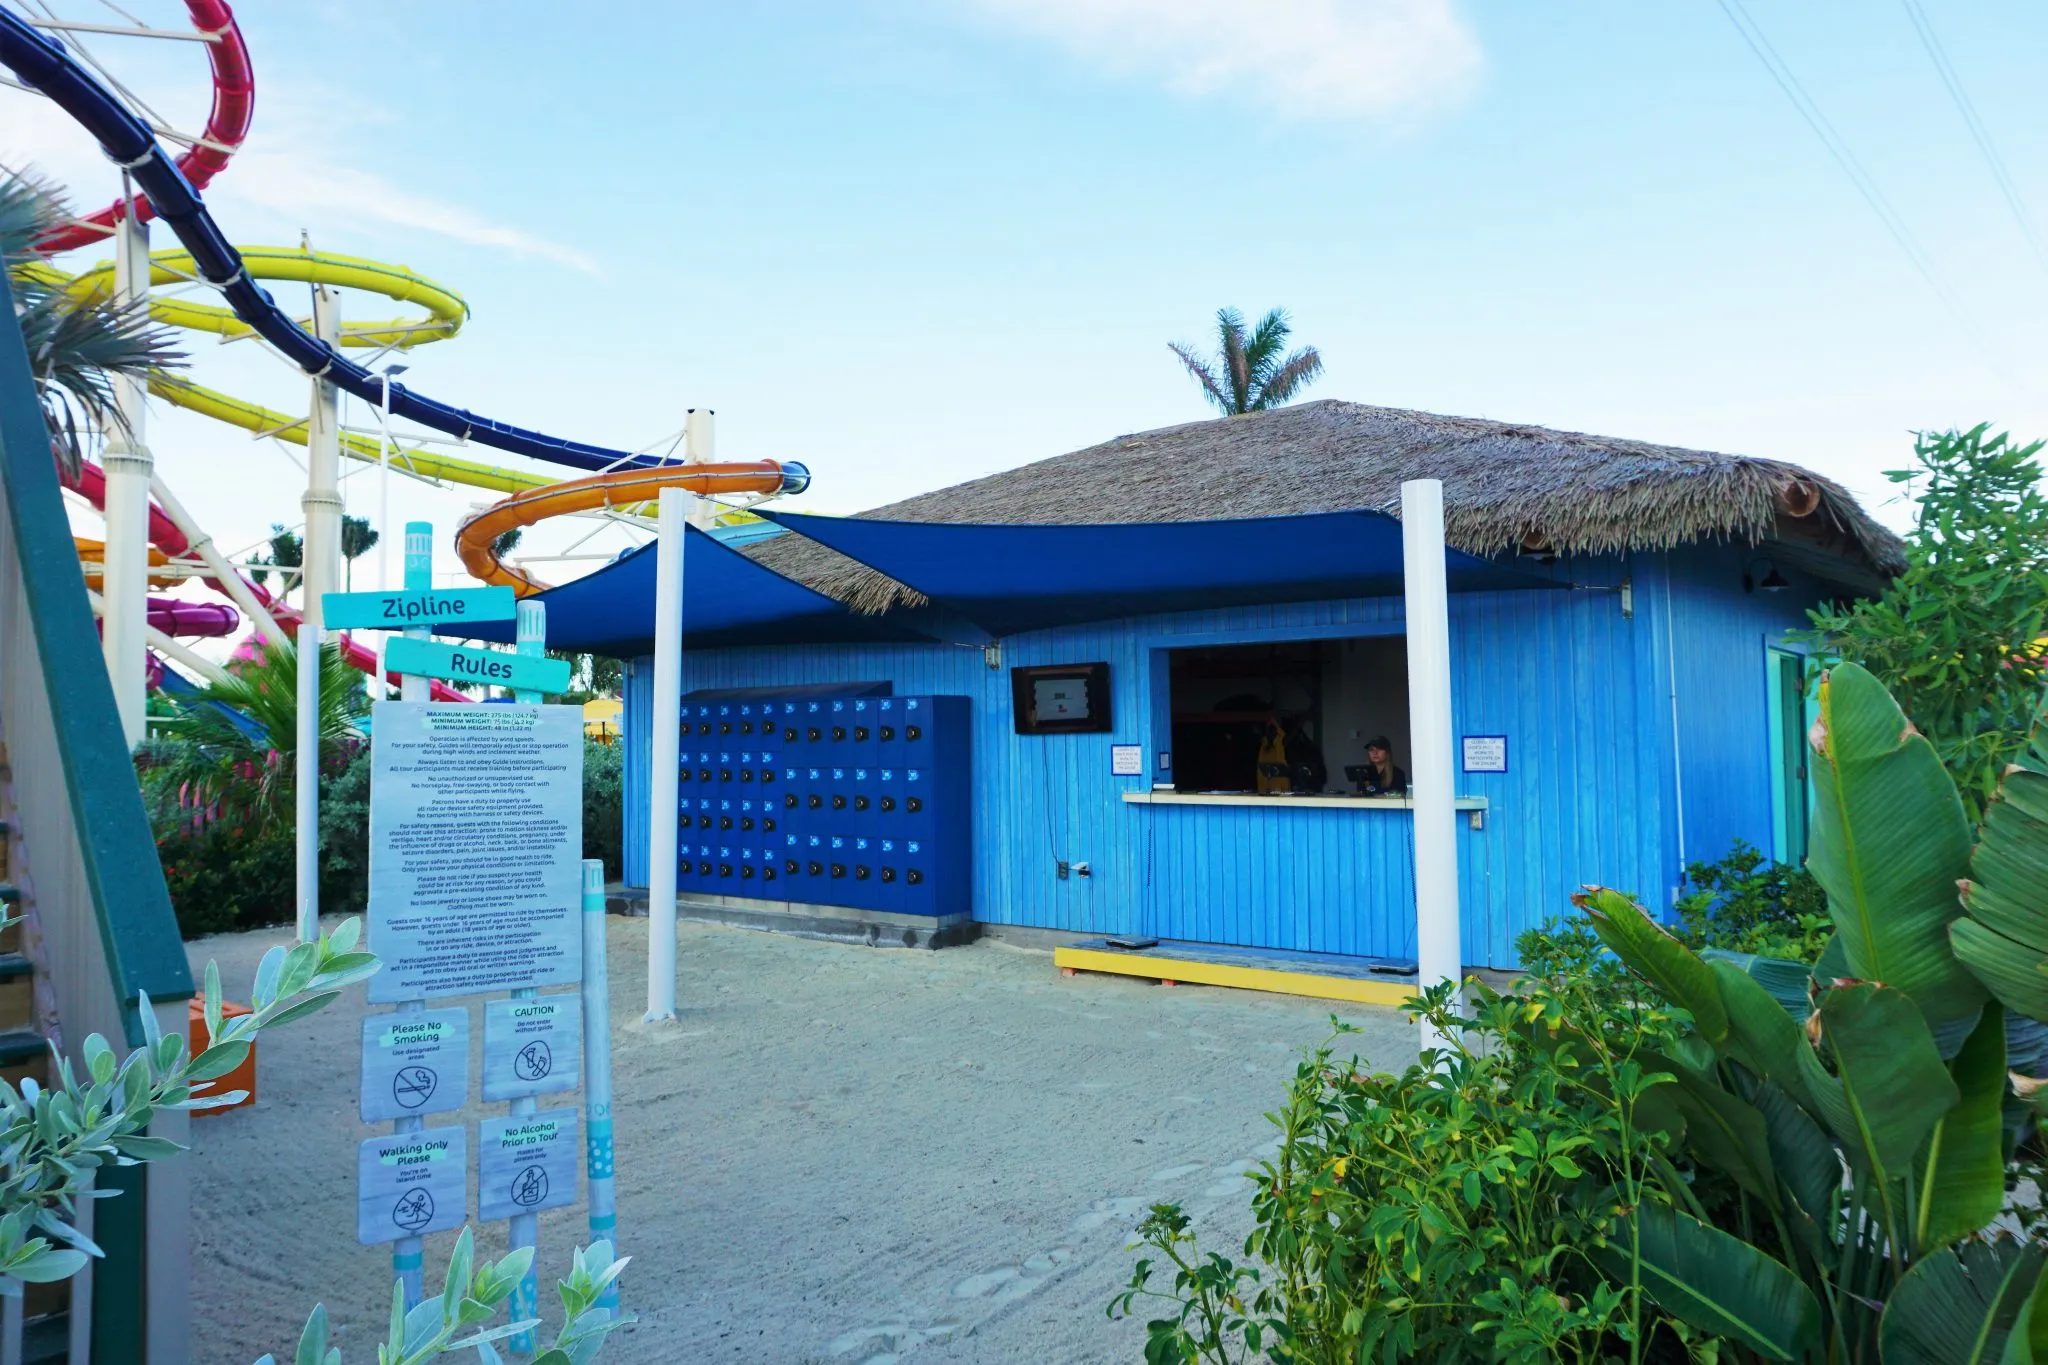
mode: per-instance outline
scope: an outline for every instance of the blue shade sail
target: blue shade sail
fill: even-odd
[[[761,515],[893,578],[998,636],[1057,626],[1190,609],[1399,594],[1403,583],[1402,531],[1398,519],[1367,511],[1237,520],[1066,525],[927,523],[763,511]],[[1528,570],[1449,549],[1446,553],[1450,589],[1463,592],[1569,586]]]
[[[931,638],[890,618],[856,615],[834,600],[763,567],[694,527],[686,531],[684,606],[685,644],[691,648],[796,643],[920,642]],[[625,554],[601,570],[538,595],[548,605],[547,640],[550,647],[629,658],[652,652],[658,544],[651,544]],[[514,640],[514,622],[447,627],[436,633],[504,643]]]

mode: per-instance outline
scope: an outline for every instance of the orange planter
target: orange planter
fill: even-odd
[[[233,1105],[193,1111],[195,1116],[218,1114],[253,1103],[256,1095],[256,1046],[252,1042],[248,1055],[238,1067],[212,1083],[207,1090],[200,1092],[201,1096],[223,1094],[239,1090],[248,1092],[245,1098]],[[196,1056],[210,1044],[210,1035],[205,1021],[203,996],[194,995],[188,1003],[188,1044],[191,1054]],[[233,1018],[250,1014],[248,1007],[229,1002],[223,1002],[223,1018]]]

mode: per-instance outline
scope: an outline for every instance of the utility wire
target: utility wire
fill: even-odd
[[[2025,238],[2038,264],[2048,270],[2048,257],[2030,214],[1989,133],[1938,38],[1919,0],[1902,0],[1903,6],[1934,66],[1994,178],[2021,232]]]
[[[1740,0],[1716,0],[1747,45],[1805,121],[1917,271],[1954,318],[1971,345],[1997,374],[2015,387],[2029,389],[1987,345],[1959,298],[1937,274],[1930,256],[1843,137],[1807,91]]]

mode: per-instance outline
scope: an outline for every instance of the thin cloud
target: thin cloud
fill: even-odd
[[[595,277],[601,273],[598,263],[587,253],[506,224],[494,222],[466,208],[406,192],[372,172],[334,165],[310,155],[251,149],[238,156],[230,174],[221,178],[219,194],[302,220],[316,230],[322,222],[350,222],[435,234],[455,241],[500,250],[523,258],[547,260]]]
[[[1173,89],[1191,95],[1225,94],[1261,104],[1285,116],[1305,118],[1362,118],[1438,102],[1461,93],[1476,77],[1483,61],[1476,40],[1450,0],[1266,0],[1258,5],[1232,0],[965,0],[975,11],[1015,31],[1055,43],[1088,63],[1112,72],[1162,79]]]

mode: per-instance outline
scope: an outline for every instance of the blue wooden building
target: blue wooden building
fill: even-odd
[[[694,535],[687,564],[685,694],[712,697],[801,689],[960,695],[971,699],[972,916],[987,924],[1401,960],[1416,951],[1410,815],[1402,797],[1357,795],[1366,741],[1384,735],[1404,762],[1407,707],[1397,505],[1402,480],[1441,479],[1447,526],[1464,958],[1470,965],[1512,966],[1519,933],[1565,911],[1580,885],[1604,883],[1668,906],[1687,862],[1720,857],[1739,838],[1786,859],[1804,853],[1804,663],[1792,633],[1817,602],[1876,591],[1902,565],[1900,545],[1834,483],[1785,463],[1338,402],[1320,402],[1124,437],[847,519],[779,515],[785,533],[735,551]],[[550,595],[553,640],[626,657],[627,882],[646,885],[652,546]],[[1031,733],[1019,717],[1034,678],[1096,686],[1088,724]]]

